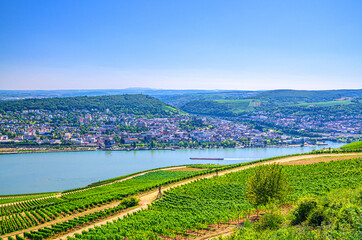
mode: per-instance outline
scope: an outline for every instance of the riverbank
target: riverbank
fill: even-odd
[[[314,145],[308,144],[276,145],[256,146],[247,146],[225,147],[222,146],[220,147],[215,146],[211,147],[197,147],[193,148],[189,147],[179,147],[157,148],[145,148],[141,147],[131,148],[120,148],[116,147],[112,148],[108,148],[86,147],[81,147],[74,149],[64,149],[50,148],[52,149],[46,148],[0,148],[0,155],[7,154],[18,154],[41,153],[74,152],[100,151],[145,151],[149,150],[153,151],[158,150],[167,150],[171,151],[182,150],[195,150],[218,149],[237,149],[270,148],[274,148],[297,147],[310,147],[327,146],[325,147],[331,146],[327,143],[323,143],[319,144]]]

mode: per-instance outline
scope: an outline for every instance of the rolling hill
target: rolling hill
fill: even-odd
[[[76,110],[95,110],[104,111],[107,109],[115,113],[126,113],[138,115],[174,115],[180,113],[178,109],[150,96],[138,94],[127,94],[123,95],[112,95],[104,96],[82,97],[45,98],[39,99],[29,99],[10,101],[4,101],[0,102],[0,111],[18,111],[35,109],[52,111],[57,110],[69,111]]]
[[[273,90],[269,91],[261,92],[253,96],[240,98],[218,98],[215,95],[215,98],[208,100],[198,100],[188,102],[180,107],[184,111],[195,114],[225,116],[235,116],[256,111],[281,112],[300,115],[314,113],[319,113],[324,114],[328,113],[333,115],[353,113],[361,113],[362,109],[361,107],[362,90],[331,90],[315,91],[293,90]]]

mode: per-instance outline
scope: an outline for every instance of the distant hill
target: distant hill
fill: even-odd
[[[4,101],[0,102],[0,111],[18,111],[35,109],[48,110],[62,110],[66,111],[77,110],[89,110],[96,109],[102,111],[109,110],[116,113],[129,113],[139,115],[173,115],[179,113],[178,109],[150,96],[139,94],[127,94],[123,95],[119,95],[84,97],[75,97],[53,98],[29,99],[10,101]]]
[[[224,104],[218,103],[217,101],[203,100],[205,101],[195,100],[197,101],[192,101],[187,103],[181,107],[182,110],[189,113],[196,114],[206,115],[219,116],[233,116],[235,115],[232,110],[233,109]]]
[[[245,98],[249,98],[256,95],[260,93],[262,91],[214,91],[210,92],[204,91],[206,92],[190,93],[176,94],[154,95],[153,96],[171,105],[179,107],[189,102],[194,101],[199,101],[206,100],[206,101],[218,99],[219,100],[236,100]]]
[[[190,101],[179,107],[183,110],[190,113],[207,115],[226,116],[236,116],[241,114],[250,113],[254,111],[263,111],[302,115],[308,114],[313,115],[317,114],[322,115],[362,114],[362,105],[361,101],[362,95],[362,90],[331,90],[315,91],[293,90],[272,90],[258,93],[257,95],[241,98],[221,98],[214,94],[214,98],[210,100],[204,100]]]
[[[336,101],[362,97],[362,89],[352,90],[345,89],[341,90],[320,90],[316,91],[300,90],[274,90],[262,92],[252,98],[257,99],[273,104],[284,105],[298,104],[305,103],[319,102]]]
[[[185,90],[163,89],[141,88],[127,88],[123,89],[96,89],[66,90],[0,90],[0,100],[17,100],[31,98],[43,98],[66,97],[91,96],[117,95],[128,94],[141,94],[148,95],[159,98],[162,102],[169,99],[172,102],[178,102],[178,96],[181,96],[181,99],[185,99],[184,103],[193,100],[206,100],[204,99],[199,99],[197,96],[212,94],[228,95],[234,97],[238,97],[239,94],[243,95],[244,93],[248,94],[249,93],[254,95],[260,92],[256,91],[252,91],[218,90]]]

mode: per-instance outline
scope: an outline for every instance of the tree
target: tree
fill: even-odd
[[[248,200],[256,206],[263,206],[270,202],[279,201],[283,201],[287,195],[291,192],[291,188],[288,182],[288,176],[284,173],[282,165],[276,164],[267,164],[255,168],[253,174],[249,178],[247,182],[247,196]]]

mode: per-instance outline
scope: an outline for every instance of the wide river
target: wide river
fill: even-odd
[[[230,149],[190,150],[181,150],[171,151],[167,150],[145,151],[101,151],[79,152],[42,153],[20,154],[12,154],[0,155],[0,195],[9,194],[13,194],[58,191],[87,186],[90,183],[153,168],[197,163],[230,164],[245,162],[272,157],[292,154],[309,152],[324,147],[285,147],[281,148],[264,148]],[[189,157],[221,157],[226,159],[221,161],[203,160],[190,160]],[[344,144],[330,142],[330,147],[335,148]]]

